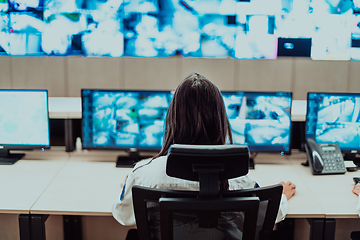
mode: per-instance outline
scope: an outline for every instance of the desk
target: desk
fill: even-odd
[[[7,189],[14,195],[12,198],[8,197],[5,204],[0,205],[2,211],[20,214],[29,214],[37,216],[50,215],[49,222],[51,218],[56,219],[56,224],[48,225],[47,230],[57,228],[57,233],[61,233],[56,239],[68,239],[67,234],[71,235],[83,233],[84,240],[101,239],[119,239],[126,234],[128,228],[121,226],[112,218],[111,209],[115,200],[120,194],[121,186],[131,168],[115,168],[116,156],[122,152],[101,151],[91,152],[84,151],[80,153],[72,151],[69,158],[58,157],[58,159],[44,157],[45,160],[20,161],[7,170],[0,168],[0,179],[7,182],[12,177],[11,173],[21,175],[21,171],[25,171],[32,180],[26,183],[27,188],[35,189],[28,194],[32,197],[18,203],[14,201],[19,199],[15,192],[28,191],[20,183]],[[291,156],[283,156],[275,154],[259,154],[255,160],[255,170],[250,171],[250,176],[263,186],[290,180],[297,185],[297,193],[289,202],[287,218],[292,218],[296,220],[309,219],[321,220],[314,225],[310,233],[318,231],[323,232],[325,219],[359,219],[354,209],[357,203],[357,197],[350,192],[354,185],[351,177],[360,175],[359,172],[347,173],[343,175],[313,176],[309,168],[299,164],[305,161],[305,153],[298,153],[294,150]],[[62,217],[64,215],[64,223],[68,225],[62,233]],[[350,229],[343,230],[347,235],[345,239],[349,239]],[[6,187],[1,185],[1,193],[6,192]],[[360,226],[354,226],[354,230],[360,230]],[[307,234],[303,239],[309,238],[308,233]],[[111,232],[107,231],[110,224]],[[334,225],[330,225],[334,231]],[[27,168],[32,171],[23,170]]]
[[[335,221],[332,219],[326,219],[326,213],[322,207],[321,202],[317,201],[316,197],[318,193],[316,188],[312,187],[312,180],[316,177],[312,175],[310,169],[301,165],[301,162],[304,162],[306,158],[305,153],[297,152],[295,152],[290,156],[271,155],[267,154],[260,155],[256,160],[257,163],[256,170],[251,170],[249,175],[258,182],[260,186],[272,185],[284,181],[290,181],[296,184],[296,195],[288,201],[288,209],[287,218],[300,219],[307,219],[311,226],[309,235],[309,239],[312,240],[323,239],[330,240],[335,238]],[[352,188],[349,188],[347,194],[344,196],[349,196],[353,197],[351,191]],[[353,205],[353,213],[355,209],[355,205]],[[323,176],[315,176],[320,178]]]
[[[122,239],[121,236],[125,234],[129,228],[120,226],[112,216],[111,209],[116,199],[118,198],[122,188],[122,184],[131,170],[131,168],[115,168],[116,156],[123,153],[120,152],[104,151],[99,151],[92,153],[83,152],[82,155],[74,151],[70,159],[33,206],[30,211],[31,214],[60,215],[64,215],[64,239],[82,239],[82,229],[81,216],[111,217],[112,222],[107,219],[104,221],[109,221],[109,224],[116,224],[121,231],[118,231],[117,239]],[[103,231],[96,231],[90,236],[85,236],[85,239],[105,239]]]
[[[17,214],[29,214],[30,209],[63,166],[69,156],[62,148],[60,151],[54,150],[50,151],[46,149],[43,153],[39,150],[33,151],[26,151],[24,158],[13,165],[0,165],[0,219],[1,225],[11,230],[16,233],[16,238],[25,233],[19,233],[18,229]],[[2,235],[3,239],[8,239],[10,232],[3,231],[4,235]]]
[[[285,161],[282,161],[282,163],[271,162],[272,159],[270,158],[267,164],[264,160],[263,163],[255,165],[256,170],[251,170],[249,174],[250,177],[257,181],[260,186],[272,185],[277,183],[290,181],[296,184],[296,198],[295,196],[288,201],[288,209],[287,218],[325,218],[325,213],[321,206],[318,202],[314,201],[314,197],[310,190],[303,180],[298,172],[293,170],[299,168],[303,166],[298,167],[293,165],[291,160],[284,157]],[[306,170],[311,174],[309,168],[302,167]]]
[[[297,173],[301,178],[322,208],[325,213],[325,218],[359,218],[359,215],[355,211],[355,206],[357,205],[358,199],[355,195],[351,193],[351,190],[354,186],[353,177],[360,175],[359,171],[351,172],[346,172],[345,174],[329,175],[317,175],[313,176],[308,168],[301,168],[297,168]],[[299,165],[301,161],[293,161],[294,164]],[[360,225],[359,228],[360,231]]]
[[[119,197],[121,190],[121,184],[125,181],[126,177],[132,168],[115,168],[115,158],[107,159],[98,159],[95,157],[90,157],[86,159],[72,157],[65,165],[61,171],[51,183],[32,207],[30,211],[33,214],[79,215],[104,216],[112,216],[111,210],[116,198]]]

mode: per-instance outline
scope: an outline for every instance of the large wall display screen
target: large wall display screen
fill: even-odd
[[[66,56],[71,55],[120,57],[124,56],[141,57],[162,57],[178,55],[185,57],[231,58],[246,59],[274,59],[280,56],[305,56],[299,49],[310,48],[306,50],[314,60],[360,60],[360,0],[161,0],[0,0],[0,55],[17,56]]]

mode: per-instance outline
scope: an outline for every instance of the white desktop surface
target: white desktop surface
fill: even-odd
[[[80,153],[73,152],[65,165],[42,194],[31,209],[31,214],[77,215],[106,216],[111,216],[111,208],[121,191],[121,187],[132,168],[116,168],[115,164],[117,153],[104,151],[102,156],[99,151],[89,152],[84,151]],[[288,201],[288,217],[295,218],[322,218],[326,217],[343,218],[352,218],[357,217],[355,210],[357,198],[351,191],[353,186],[352,177],[357,172],[343,175],[319,176],[313,176],[309,167],[304,167],[300,163],[305,161],[305,153],[296,153],[290,156],[281,156],[277,154],[259,154],[255,161],[255,170],[250,170],[249,175],[258,182],[260,186],[276,184],[282,181],[291,181],[297,185],[296,195]],[[332,177],[341,181],[326,180]],[[329,185],[329,181],[334,183]]]
[[[119,196],[123,184],[131,168],[115,168],[116,158],[122,152],[100,151],[90,151],[74,152],[70,154],[62,151],[55,151],[51,150],[46,152],[36,151],[27,153],[25,158],[10,166],[0,165],[0,213],[31,213],[36,214],[109,216],[111,216],[111,207]],[[290,181],[297,185],[297,191],[294,197],[289,200],[288,217],[295,218],[359,218],[355,210],[359,198],[351,192],[354,185],[352,178],[360,175],[358,171],[337,175],[329,175],[313,176],[309,168],[301,165],[305,160],[305,153],[296,153],[294,150],[291,156],[282,156],[278,154],[259,154],[255,159],[255,170],[250,170],[249,176],[258,182],[260,186],[265,186],[279,183],[281,181]]]
[[[115,201],[120,195],[121,189],[126,177],[132,168],[115,168],[116,154],[104,154],[104,156],[95,155],[91,156],[85,152],[83,156],[72,156],[61,171],[42,194],[31,209],[29,213],[37,214],[73,215],[108,216],[112,216],[111,211],[113,205]]]
[[[85,151],[68,153],[50,150],[43,152],[30,152],[25,159],[11,166],[0,166],[0,214],[2,213],[2,220],[10,219],[14,214],[47,214],[54,215],[52,219],[62,215],[82,215],[91,228],[99,225],[98,221],[105,221],[104,217],[113,225],[107,229],[110,233],[119,235],[118,231],[125,236],[127,229],[117,225],[111,214],[112,206],[120,194],[122,186],[131,168],[115,168],[116,157],[124,153],[120,151],[116,152],[110,151]],[[356,231],[358,215],[355,210],[358,198],[351,191],[354,185],[352,177],[360,175],[358,171],[350,172],[340,175],[329,175],[313,176],[309,167],[302,166],[300,162],[305,162],[305,153],[295,151],[289,156],[283,156],[276,154],[259,153],[255,160],[255,170],[250,170],[249,175],[258,182],[260,186],[276,184],[282,181],[291,181],[297,185],[297,192],[288,202],[288,218],[296,218],[300,225],[296,225],[298,229],[306,230],[302,224],[306,218],[319,218],[352,219],[357,222],[339,222],[336,229],[337,235],[349,234],[349,228]],[[62,227],[52,222],[49,226],[50,235],[61,233]],[[91,231],[87,228],[86,233],[95,231],[100,237],[103,230],[99,229]],[[12,220],[12,231],[16,231],[17,221]]]
[[[25,157],[12,165],[0,165],[0,213],[29,214],[30,209],[63,166],[69,156],[65,151],[51,151],[51,155],[47,149],[43,152],[37,150],[35,151],[26,151]]]
[[[288,217],[299,218],[302,212],[307,215],[311,213],[315,213],[315,209],[321,209],[325,215],[326,218],[359,218],[359,216],[355,209],[358,202],[358,197],[351,192],[354,186],[353,177],[360,176],[360,171],[348,172],[344,174],[316,175],[312,175],[310,167],[303,166],[300,164],[306,161],[306,154],[295,150],[293,150],[292,156],[284,156],[289,159],[292,166],[291,172],[287,173],[281,173],[276,169],[273,170],[274,174],[284,177],[287,176],[289,180],[296,184],[297,188],[297,191],[294,197],[289,200],[289,211]],[[306,193],[306,198],[310,198],[312,199],[309,203],[305,198],[303,202],[298,196],[303,197],[303,192]],[[270,168],[266,168],[267,171]],[[296,213],[296,215],[291,215]]]
[[[288,210],[287,217],[292,218],[325,218],[325,212],[317,201],[307,185],[304,181],[299,171],[300,168],[304,168],[307,176],[308,171],[311,175],[309,167],[305,167],[298,164],[294,164],[293,158],[299,158],[305,161],[305,160],[301,158],[305,156],[301,153],[296,153],[289,156],[277,154],[271,154],[259,153],[255,160],[255,170],[250,170],[249,176],[255,180],[260,186],[265,186],[290,181],[296,185],[296,193],[288,202]]]
[[[326,218],[359,218],[359,216],[356,212],[355,208],[358,202],[358,198],[355,194],[351,193],[354,186],[353,178],[360,175],[359,171],[347,172],[344,174],[320,175],[312,175],[309,168],[304,167],[302,168],[297,168],[297,173],[302,179],[310,191],[325,213]]]

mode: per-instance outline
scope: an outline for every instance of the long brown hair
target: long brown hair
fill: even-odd
[[[217,86],[205,77],[197,73],[193,73],[184,79],[177,88],[168,109],[165,126],[164,141],[162,149],[154,158],[167,155],[169,147],[173,144],[214,145],[221,145],[227,143],[227,139],[230,144],[232,144],[232,134],[229,122],[226,113],[222,95]],[[228,181],[220,182],[220,187],[223,191],[228,189]]]

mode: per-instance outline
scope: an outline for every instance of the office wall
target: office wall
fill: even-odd
[[[185,58],[180,57],[160,58],[102,58],[68,57],[0,57],[0,69],[1,73],[0,88],[18,88],[31,89],[44,88],[49,90],[49,97],[79,97],[81,88],[130,89],[146,89],[173,90],[185,76],[192,72],[197,72],[206,76],[218,85],[221,90],[292,91],[295,100],[305,100],[308,91],[360,92],[360,62],[344,61],[316,61],[306,58],[279,58],[275,60],[249,60],[227,59]]]

